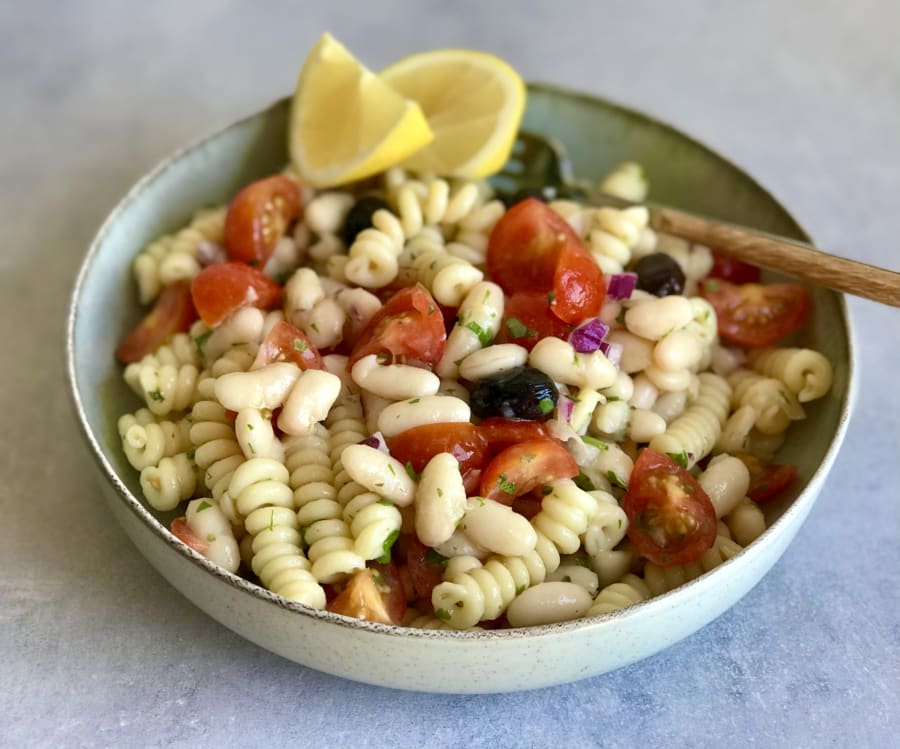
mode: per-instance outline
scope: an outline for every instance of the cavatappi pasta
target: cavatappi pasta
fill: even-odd
[[[137,397],[135,409],[117,422],[124,455],[139,474],[146,502],[156,511],[181,511],[172,531],[211,561],[305,605],[412,627],[455,629],[534,625],[611,612],[667,591],[722,564],[765,531],[765,515],[753,498],[752,458],[769,462],[793,420],[803,419],[832,385],[832,367],[825,355],[808,349],[764,347],[747,350],[719,338],[715,309],[699,291],[713,264],[710,249],[652,232],[643,205],[648,182],[638,164],[622,164],[603,181],[603,189],[636,203],[627,209],[595,208],[564,199],[548,203],[607,277],[628,273],[640,260],[662,253],[681,270],[683,292],[657,296],[643,288],[608,296],[592,320],[553,320],[557,333],[535,330],[509,313],[513,295],[488,270],[492,231],[509,210],[486,182],[447,180],[391,169],[378,179],[327,192],[300,188],[303,206],[259,270],[281,286],[279,305],[240,305],[214,326],[198,321],[126,367],[123,376]],[[686,563],[660,565],[639,548],[624,501],[647,448],[682,465],[709,500],[714,528],[704,548]],[[139,302],[151,303],[169,283],[187,282],[230,257],[224,238],[227,207],[198,211],[183,229],[155,240],[137,254],[133,267]],[[376,350],[354,356],[389,297],[419,285],[439,316],[441,344],[431,361]],[[499,496],[481,496],[493,461],[534,439],[557,446],[575,469],[562,475],[523,472],[531,484],[525,492],[501,472]],[[535,370],[553,393],[538,402],[540,413],[523,419],[513,403],[485,417],[480,384]],[[470,472],[470,443],[441,441],[417,470],[397,446],[406,434],[470,434],[483,461]],[[340,603],[360,580],[383,597],[402,598],[401,615]],[[299,330],[292,343],[298,355],[271,355],[273,335]],[[585,325],[603,326],[603,345],[586,348],[575,339]],[[354,233],[348,229],[367,200],[372,209]],[[504,427],[515,436],[496,437]]]

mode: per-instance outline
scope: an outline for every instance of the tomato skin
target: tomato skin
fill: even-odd
[[[481,421],[477,428],[479,433],[487,443],[487,451],[492,456],[509,447],[522,442],[544,439],[554,439],[548,427],[541,422],[511,419],[500,417],[490,417]]]
[[[747,466],[750,476],[750,485],[747,495],[753,501],[762,504],[776,497],[790,485],[796,478],[798,469],[792,464],[778,464],[768,463],[755,456],[748,453],[739,453],[735,455]]]
[[[400,624],[406,609],[406,598],[396,569],[393,564],[383,565],[373,563],[370,568],[359,570],[350,577],[342,591],[332,600],[327,603],[327,610],[350,617],[388,624]]]
[[[560,442],[552,439],[539,439],[524,442],[508,447],[495,456],[485,469],[481,479],[480,496],[508,505],[512,504],[515,498],[528,493],[533,489],[561,479],[572,478],[580,472],[573,457]]]
[[[350,355],[350,366],[360,359],[371,354],[388,354],[396,361],[433,365],[437,364],[443,354],[446,342],[446,333],[444,319],[437,304],[429,292],[421,284],[401,289],[395,293],[373,317],[362,331]]]
[[[299,213],[301,200],[299,187],[294,181],[282,175],[275,175],[254,182],[243,188],[229,204],[224,229],[224,244],[228,257],[232,260],[262,266],[268,261],[278,241]]]
[[[467,492],[474,492],[477,488],[481,470],[485,461],[487,442],[476,426],[468,422],[453,422],[421,425],[412,428],[386,439],[391,455],[404,464],[409,463],[416,473],[420,473],[430,459],[439,453],[446,452],[451,453],[460,464],[460,470]]]
[[[278,283],[255,268],[240,262],[215,263],[203,269],[194,279],[191,286],[191,294],[196,308],[203,322],[210,327],[215,327],[234,311],[245,306],[254,306],[263,309],[270,309],[280,305],[282,297],[282,288]]]
[[[705,491],[689,472],[667,456],[645,447],[634,464],[626,492],[620,503],[629,520],[628,538],[640,554],[659,566],[668,567],[683,565],[697,560],[712,546],[717,536],[717,518],[714,506]]]
[[[172,519],[170,527],[172,534],[188,546],[202,555],[208,550],[208,544],[193,532],[187,522],[186,517],[183,516]]]
[[[442,580],[445,566],[433,550],[423,544],[413,533],[408,539],[406,550],[407,565],[413,587],[417,597],[430,605],[432,591]]]
[[[191,296],[190,284],[186,281],[178,281],[167,286],[163,289],[151,311],[121,340],[116,349],[115,354],[119,361],[126,364],[140,361],[144,356],[153,352],[175,333],[187,331],[193,321],[198,317]]]
[[[529,198],[513,205],[498,222],[490,235],[487,252],[487,268],[492,279],[510,295],[520,292],[540,292],[551,295],[551,310],[561,321],[575,323],[599,313],[605,294],[605,286],[602,272],[569,224],[545,203],[534,198]]]
[[[547,294],[542,292],[517,292],[508,297],[505,302],[503,319],[495,343],[516,343],[530,351],[538,341],[546,337],[556,337],[565,340],[574,326],[561,320],[552,312]]]
[[[742,261],[713,252],[713,265],[707,277],[721,279],[735,284],[754,283],[760,283],[761,273],[758,267]]]
[[[743,347],[770,347],[797,329],[807,320],[812,307],[812,301],[805,288],[796,284],[748,284],[738,285],[716,279],[701,281],[700,293],[714,308],[717,315],[719,336]]]
[[[251,368],[255,369],[274,362],[292,362],[298,365],[301,370],[313,369],[324,370],[324,363],[322,357],[316,347],[302,331],[285,321],[280,321],[274,325],[261,344],[258,351],[257,356]]]

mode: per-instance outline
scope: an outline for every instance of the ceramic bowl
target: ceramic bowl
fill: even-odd
[[[832,393],[814,405],[807,420],[794,425],[780,458],[797,464],[800,478],[792,494],[767,507],[769,528],[759,539],[721,567],[665,595],[610,615],[521,630],[465,632],[421,631],[353,620],[293,603],[218,568],[173,537],[166,528],[170,517],[153,513],[141,502],[138,476],[122,455],[116,428],[117,415],[137,407],[112,353],[117,342],[139,317],[130,266],[134,256],[150,239],[183,225],[198,206],[223,202],[249,181],[283,168],[289,102],[281,101],[168,158],[132,188],[103,224],[83,263],[72,298],[67,343],[69,379],[80,424],[94,456],[108,506],[139,550],[173,587],[216,620],[251,641],[297,663],[353,680],[411,690],[464,693],[495,692],[537,688],[600,674],[647,657],[690,635],[725,611],[750,590],[779,558],[808,514],[823,485],[845,433],[854,391],[851,336],[844,299],[828,290],[811,288],[816,311],[800,342],[823,351],[836,366]],[[531,87],[523,127],[557,137],[568,149],[578,177],[598,178],[626,158],[642,163],[650,177],[654,200],[801,239],[805,235],[786,210],[747,174],[699,143],[665,124],[602,100],[538,85]]]

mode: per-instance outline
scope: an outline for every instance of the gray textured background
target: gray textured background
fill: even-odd
[[[895,0],[759,2],[392,2],[157,2],[5,3],[0,6],[0,228],[0,316],[3,479],[0,483],[0,746],[433,746],[437,747],[636,746],[882,747],[900,745],[900,580],[900,395],[900,312],[855,299],[850,304],[859,341],[860,387],[855,417],[832,475],[802,532],[770,574],[738,606],[688,640],[646,661],[606,676],[543,691],[484,697],[408,694],[351,683],[298,667],[237,638],[179,596],[141,558],[100,503],[68,402],[62,370],[63,321],[71,282],[91,235],[125,189],[169,151],[289,92],[306,52],[323,30],[330,30],[374,69],[416,50],[447,46],[483,48],[506,58],[527,77],[594,92],[666,119],[733,158],[782,199],[825,249],[897,270],[900,223],[900,7]]]

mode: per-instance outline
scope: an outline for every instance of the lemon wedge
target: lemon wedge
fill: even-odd
[[[290,160],[303,179],[314,187],[336,186],[373,175],[401,162],[430,142],[434,136],[419,105],[405,98],[363,65],[329,34],[325,32],[308,55],[301,70],[292,103],[288,141]]]
[[[464,49],[448,49],[420,53],[402,59],[382,71],[378,77],[401,95],[419,103],[435,136],[432,142],[413,154],[403,165],[411,169],[449,176],[479,178],[498,172],[508,159],[524,110],[526,98],[525,84],[516,71],[504,61],[490,54]]]

